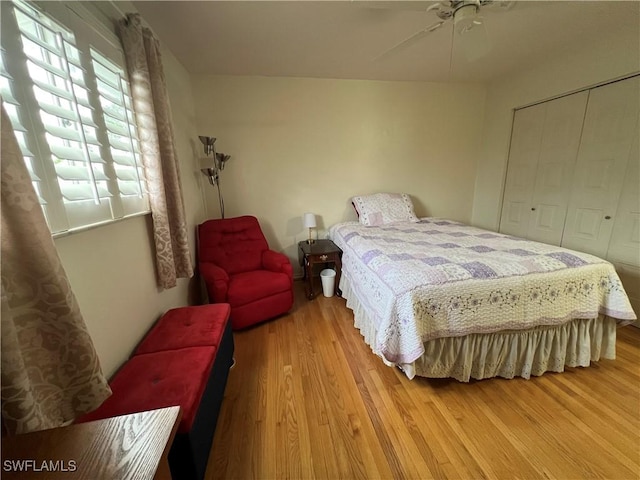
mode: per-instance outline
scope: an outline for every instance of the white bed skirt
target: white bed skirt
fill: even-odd
[[[548,371],[561,372],[567,367],[589,366],[590,362],[602,358],[615,359],[616,319],[601,315],[594,319],[575,319],[558,326],[544,326],[521,331],[508,331],[486,334],[472,334],[461,337],[440,338],[424,342],[425,353],[413,363],[398,365],[410,380],[415,376],[434,378],[454,378],[462,382],[468,382],[471,378],[480,379],[495,377],[512,378],[518,376],[528,379],[531,375],[538,376]],[[354,323],[374,353],[381,357],[387,365],[393,365],[385,360],[376,349],[376,331],[374,323],[368,319],[367,313],[351,289],[348,280],[343,276],[340,285],[348,307],[354,311]]]

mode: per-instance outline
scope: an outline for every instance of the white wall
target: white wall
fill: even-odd
[[[513,109],[585,88],[640,71],[640,26],[634,31],[629,29],[594,35],[594,42],[581,47],[570,54],[534,65],[530,69],[496,81],[488,85],[484,123],[483,144],[479,157],[478,170],[475,186],[472,221],[474,225],[493,230],[498,230],[513,114]]]
[[[258,217],[272,248],[288,254],[297,270],[297,242],[307,237],[300,218],[305,211],[318,214],[320,237],[333,224],[346,219],[356,219],[349,202],[352,196],[383,191],[408,193],[412,197],[418,216],[435,215],[470,222],[476,167],[476,160],[481,138],[485,91],[483,85],[260,77],[240,77],[193,75],[193,85],[199,134],[217,137],[217,149],[233,156],[221,176],[227,217],[248,214]],[[207,199],[210,216],[218,218],[219,211],[215,189],[208,185]]]
[[[55,243],[95,345],[105,374],[109,376],[126,360],[149,327],[166,309],[189,304],[196,288],[194,279],[178,279],[178,287],[160,292],[156,286],[154,252],[150,215],[125,220],[56,239]],[[188,73],[168,50],[163,50],[164,69],[171,101],[178,157],[180,161],[181,178],[191,246],[195,248],[195,226],[205,218],[204,208],[197,169],[197,157],[194,150],[195,112]],[[191,255],[195,262],[195,249]]]

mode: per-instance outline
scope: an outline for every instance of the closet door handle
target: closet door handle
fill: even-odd
[[[533,207],[532,206],[531,211],[535,211],[536,209],[537,208]]]
[[[604,217],[606,221],[607,220],[612,219],[610,218],[612,217],[608,215]]]

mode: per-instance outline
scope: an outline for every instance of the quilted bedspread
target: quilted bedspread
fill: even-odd
[[[343,277],[364,308],[375,330],[375,344],[371,348],[389,362],[398,364],[414,362],[424,352],[423,343],[431,339],[510,330],[522,330],[544,325],[558,325],[573,319],[592,319],[603,313],[627,325],[636,318],[615,269],[609,262],[591,255],[476,228],[445,219],[426,218],[417,223],[400,223],[375,227],[363,226],[356,222],[346,222],[332,226],[328,235],[343,251]]]

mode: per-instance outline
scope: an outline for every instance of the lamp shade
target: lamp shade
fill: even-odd
[[[478,14],[478,4],[474,2],[463,3],[462,6],[457,9],[454,13],[454,22],[455,30],[460,34],[465,34],[475,27],[482,24],[481,18]]]
[[[217,139],[213,137],[203,136],[199,136],[200,141],[203,143],[204,147],[204,151],[205,155],[209,156],[210,154],[214,152],[214,145]]]
[[[311,213],[305,213],[303,216],[303,224],[305,228],[315,228],[316,226],[316,219],[315,214]]]

